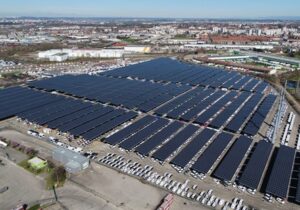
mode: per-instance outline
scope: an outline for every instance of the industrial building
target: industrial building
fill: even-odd
[[[54,151],[53,149],[52,158],[62,164],[63,164],[67,172],[72,173],[72,174],[77,173],[85,169],[89,166],[89,159],[77,153],[70,151],[70,150],[59,147],[57,147]]]
[[[120,58],[124,55],[124,50],[120,49],[105,49],[97,50],[77,49],[54,49],[45,51],[38,53],[38,58],[48,59],[51,61],[55,61],[59,62],[64,61],[70,58],[85,58],[83,57],[90,58]]]
[[[149,53],[151,50],[151,48],[146,46],[125,46],[122,48],[98,49],[53,49],[45,51],[39,52],[38,54],[38,58],[43,59],[47,59],[51,61],[55,61],[60,62],[64,61],[70,58],[70,59],[75,58],[121,58],[124,54],[139,53]]]

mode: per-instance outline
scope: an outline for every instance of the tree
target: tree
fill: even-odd
[[[47,164],[50,169],[54,169],[55,167],[55,165],[53,161],[48,159],[47,162]]]
[[[64,182],[66,178],[66,171],[64,167],[63,166],[59,166],[55,168],[54,169],[51,177],[53,181],[57,183],[58,186],[60,182]]]
[[[38,153],[38,151],[32,148],[26,148],[26,154],[30,156],[31,157],[33,157],[37,155]]]

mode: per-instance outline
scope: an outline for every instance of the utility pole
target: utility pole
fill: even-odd
[[[284,90],[286,89],[287,81],[285,81],[285,83],[284,87],[281,88],[280,97],[279,102],[278,109],[276,117],[274,130],[272,138],[272,143],[275,144],[277,134],[279,126],[280,121],[282,116],[281,115],[281,111],[284,98]]]
[[[56,192],[54,184],[53,187],[52,186],[54,194],[56,202],[58,201],[58,198]]]

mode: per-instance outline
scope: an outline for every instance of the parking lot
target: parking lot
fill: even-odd
[[[256,78],[222,70],[208,70],[204,68],[200,71],[193,68],[182,72],[187,79],[183,79],[176,75],[172,79],[157,71],[157,78],[152,78],[152,73],[138,71],[137,65],[131,67],[135,75],[129,79],[127,74],[131,72],[115,70],[107,75],[91,76],[86,75],[57,77],[53,79],[30,82],[29,88],[21,87],[9,89],[2,92],[3,97],[12,93],[17,97],[26,93],[26,107],[31,107],[28,111],[19,105],[7,113],[2,110],[3,128],[0,134],[12,141],[18,141],[27,146],[37,149],[44,158],[50,157],[55,147],[62,147],[81,154],[107,168],[113,169],[161,189],[165,192],[172,192],[198,205],[225,209],[230,206],[235,209],[246,209],[251,206],[262,206],[268,209],[275,206],[280,209],[288,193],[269,192],[275,198],[265,197],[267,201],[263,200],[265,189],[260,189],[261,184],[267,185],[272,174],[273,160],[280,166],[283,155],[277,160],[278,145],[290,146],[291,152],[297,146],[299,118],[286,102],[280,111],[281,119],[274,146],[270,143],[273,133],[279,100],[274,89],[265,82]],[[258,178],[257,183],[252,187],[239,183],[239,178],[246,173],[251,174],[247,168],[249,162],[260,164],[260,158],[252,158],[261,142],[265,142],[271,146],[270,152],[263,163],[260,174],[252,174],[250,178]],[[157,60],[158,64],[168,65],[175,64],[187,69],[184,64],[168,60]],[[275,188],[283,182],[289,189],[288,177],[276,183],[270,182]],[[292,156],[286,165],[292,166],[281,172],[288,175],[294,162]],[[13,96],[2,106],[9,109],[10,103],[16,103]],[[78,92],[76,84],[85,79],[82,90]],[[293,204],[287,202],[284,206],[293,208]],[[48,93],[52,89],[61,93]],[[107,88],[107,93],[98,90]],[[210,82],[203,80],[204,74]],[[123,160],[134,161],[134,165]],[[32,104],[32,97],[38,100]],[[34,107],[36,102],[39,106],[38,110]],[[142,96],[148,87],[149,92]],[[87,187],[80,182],[78,186]],[[108,153],[116,154],[111,158]],[[153,65],[150,62],[142,65]],[[257,205],[258,199],[262,204]],[[194,75],[198,75],[194,82]],[[136,89],[140,90],[132,94]],[[297,181],[297,176],[293,182]]]
[[[277,204],[269,204],[261,198],[264,196],[259,193],[255,195],[251,195],[236,188],[230,187],[226,187],[226,188],[222,185],[215,182],[214,179],[208,176],[204,180],[194,179],[193,177],[178,173],[175,169],[168,164],[162,165],[147,158],[143,159],[139,156],[134,153],[129,153],[122,151],[115,147],[114,148],[106,144],[96,141],[84,148],[84,151],[91,151],[99,153],[97,160],[101,157],[105,156],[109,152],[124,156],[124,157],[140,163],[153,166],[156,172],[161,174],[168,173],[172,173],[174,178],[175,179],[182,183],[188,178],[193,185],[198,185],[199,192],[203,191],[207,192],[211,189],[213,189],[214,195],[219,197],[229,202],[236,197],[243,199],[245,204],[252,206],[256,206],[259,199],[259,206],[263,206],[267,209],[271,209],[276,205],[276,208],[283,209],[289,206],[294,209],[293,204],[289,204],[281,205]],[[24,133],[25,129],[22,130],[21,127],[19,128],[20,132],[12,131],[14,130],[2,131],[1,134],[8,138],[13,138],[18,137],[17,139],[21,141],[29,146],[33,146],[40,149],[46,155],[50,155],[49,151],[51,151],[54,147],[53,143],[46,142],[36,137],[28,136],[30,135],[19,133],[22,131]],[[104,165],[104,167],[101,166],[102,170],[107,170],[111,171],[110,166]],[[206,208],[199,202],[195,202],[196,206]],[[161,193],[156,199],[162,199],[163,195]],[[166,188],[161,192],[167,193]],[[118,173],[117,172],[117,176],[125,176]],[[142,188],[148,185],[143,184]],[[94,167],[90,172],[93,173]],[[74,176],[74,180],[78,179]],[[59,135],[58,138],[62,138]],[[151,185],[154,183],[148,183]],[[10,123],[7,125],[11,125]],[[110,167],[107,169],[105,168]]]
[[[264,209],[274,209],[274,205],[278,209],[297,209],[297,206],[295,204],[287,203],[283,205],[278,203],[270,203],[263,199],[263,194],[258,192],[254,195],[240,189],[236,187],[230,186],[226,187],[219,183],[218,183],[212,178],[208,176],[202,180],[196,179],[191,176],[186,176],[188,175],[178,173],[174,168],[167,164],[163,166],[157,162],[153,162],[150,158],[142,159],[137,155],[130,153],[123,152],[116,148],[112,148],[106,145],[101,144],[101,148],[97,144],[99,155],[99,157],[105,157],[107,154],[107,152],[117,154],[117,156],[121,155],[123,157],[127,160],[131,160],[134,162],[140,163],[143,166],[148,165],[154,167],[153,171],[161,175],[168,173],[172,173],[172,179],[183,184],[187,179],[190,180],[189,184],[190,188],[194,185],[198,186],[197,190],[199,193],[203,191],[207,192],[212,188],[214,196],[218,197],[226,201],[231,202],[234,198],[238,198],[243,199],[245,205],[252,206],[254,207],[259,206]],[[150,182],[146,182],[152,185],[167,190],[159,185],[154,184]],[[129,174],[129,176],[137,177],[137,178],[143,180],[135,175]],[[111,165],[103,164],[106,166],[111,168]],[[115,170],[121,171],[121,170],[114,167]],[[202,206],[201,202],[195,202]],[[171,190],[170,192],[175,193]],[[186,197],[187,195],[183,196]]]

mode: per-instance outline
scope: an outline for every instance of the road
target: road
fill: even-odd
[[[300,60],[292,58],[282,56],[271,54],[262,53],[258,53],[250,51],[243,51],[243,53],[245,53],[251,56],[258,56],[273,60],[282,61],[282,62],[286,62],[298,65],[300,66]]]

